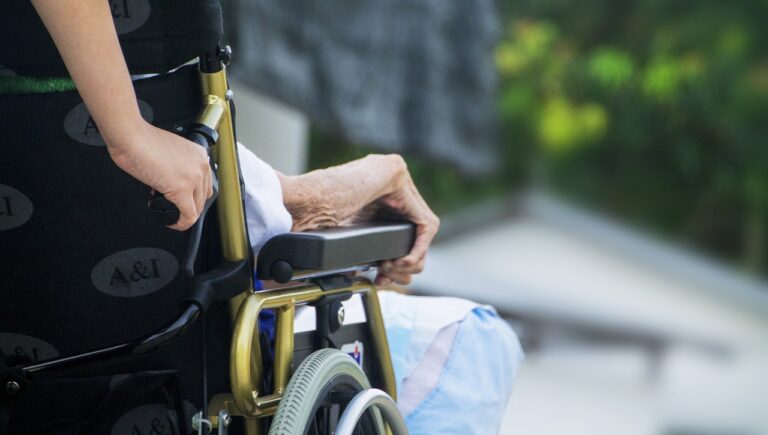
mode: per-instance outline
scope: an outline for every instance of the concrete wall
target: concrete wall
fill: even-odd
[[[768,285],[636,232],[619,229],[604,221],[558,209],[554,214],[527,204],[519,214],[442,241],[431,251],[425,272],[414,280],[413,288],[421,293],[459,296],[491,304],[512,317],[528,356],[520,369],[501,433],[533,435],[559,434],[610,435],[619,434],[768,435],[768,375]]]
[[[258,156],[278,170],[289,175],[299,174],[306,170],[308,154],[308,144],[309,122],[306,116],[294,109],[273,100],[237,82],[232,82],[231,87],[235,93],[235,99],[237,114],[237,124],[238,140],[254,152]]]

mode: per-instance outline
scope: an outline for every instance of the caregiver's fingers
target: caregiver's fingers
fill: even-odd
[[[182,231],[189,229],[196,221],[199,216],[199,212],[196,207],[194,197],[190,195],[174,198],[167,195],[168,200],[174,203],[179,210],[180,215],[178,221],[174,224],[168,227],[172,229]]]
[[[206,201],[212,197],[214,192],[213,191],[213,172],[212,170],[208,172],[206,179],[205,187],[206,197]]]
[[[200,188],[194,190],[193,195],[194,200],[198,218],[204,209],[205,203],[207,199],[207,187],[205,184],[205,180],[203,180]]]

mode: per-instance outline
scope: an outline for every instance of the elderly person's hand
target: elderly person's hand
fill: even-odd
[[[370,155],[364,158],[342,165],[297,176],[285,176],[280,173],[280,178],[286,207],[293,217],[293,232],[332,226],[367,219],[377,213],[384,212],[412,222],[416,225],[416,240],[410,253],[402,258],[381,263],[376,281],[376,285],[386,285],[395,282],[402,285],[410,283],[412,275],[423,270],[428,249],[439,228],[439,219],[428,206],[417,190],[409,173],[405,161],[398,155]]]

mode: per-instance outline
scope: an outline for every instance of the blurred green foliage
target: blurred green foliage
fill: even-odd
[[[765,227],[768,208],[768,103],[768,2],[759,0],[730,2],[714,0],[638,0],[617,2],[608,0],[503,0],[502,7],[506,31],[495,56],[501,77],[500,106],[504,127],[503,146],[530,148],[532,179],[561,194],[758,271],[768,270]]]
[[[480,180],[466,180],[456,171],[432,162],[407,159],[418,184],[438,212],[473,206],[474,201],[531,185],[542,186],[555,192],[758,272],[768,271],[768,64],[768,0],[726,2],[719,0],[499,0],[504,32],[495,54],[499,73],[500,158],[503,170]],[[366,153],[365,149],[339,143],[325,134],[314,132],[311,151],[312,167],[334,164]]]

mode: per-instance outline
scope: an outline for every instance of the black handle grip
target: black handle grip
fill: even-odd
[[[186,275],[191,278],[194,274],[194,264],[200,244],[204,222],[208,211],[217,198],[218,194],[218,182],[215,166],[211,160],[211,169],[213,173],[212,183],[213,195],[207,200],[201,213],[197,221],[189,231],[189,235],[186,259],[184,263],[184,270]],[[172,225],[177,222],[180,216],[180,212],[176,206],[159,192],[154,192],[147,205],[160,224],[167,226]],[[208,131],[205,126],[194,126],[199,129],[188,135],[188,139],[202,146],[210,153],[210,147],[216,142],[216,131]],[[205,132],[211,134],[203,134],[201,131]]]
[[[150,200],[148,205],[154,216],[161,225],[168,226],[173,225],[179,220],[180,212],[176,206],[159,192],[154,192]]]

